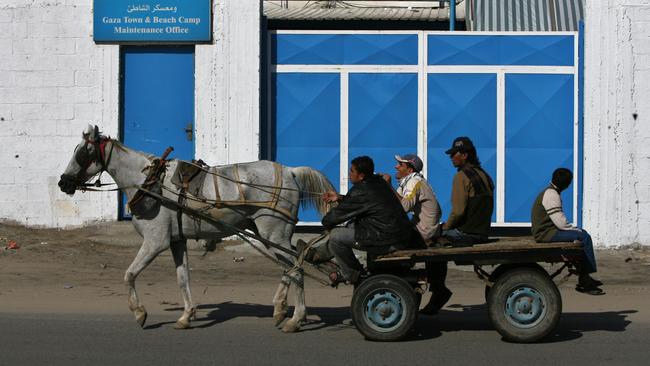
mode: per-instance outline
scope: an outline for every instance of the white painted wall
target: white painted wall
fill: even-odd
[[[196,94],[195,98],[196,110],[196,155],[210,165],[232,163],[259,160],[260,94],[260,73],[261,1],[257,0],[240,1],[236,0],[214,0],[214,45],[196,45]]]
[[[650,245],[650,0],[587,0],[585,26],[585,149],[584,204],[583,218],[585,228],[590,231],[597,246],[616,246],[634,244]]]
[[[92,0],[1,0],[0,5],[0,157],[0,221],[12,221],[31,226],[65,227],[82,225],[92,222],[117,219],[117,193],[78,193],[72,198],[60,192],[57,183],[71,156],[73,148],[80,140],[82,131],[89,123],[98,124],[104,133],[117,137],[119,125],[119,45],[96,45],[92,39]],[[259,155],[259,83],[260,0],[214,0],[214,44],[196,46],[196,155],[211,163],[222,163],[257,160]]]
[[[96,46],[92,40],[92,21],[91,2],[83,0],[49,1],[4,0],[0,5],[0,144],[1,148],[0,161],[0,219],[16,221],[23,224],[62,227],[100,220],[114,219],[116,215],[116,200],[113,193],[79,194],[72,199],[59,191],[57,183],[72,154],[72,149],[80,140],[82,131],[88,123],[98,123],[106,133],[115,136],[117,132],[118,108],[118,71],[119,51],[117,46]]]

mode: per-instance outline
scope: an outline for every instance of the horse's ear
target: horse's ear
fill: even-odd
[[[84,139],[88,139],[93,131],[93,126],[89,124],[85,131],[82,134],[82,138]]]
[[[99,140],[100,136],[100,134],[99,129],[97,125],[95,125],[94,128],[94,136],[93,140],[95,140],[95,141]]]

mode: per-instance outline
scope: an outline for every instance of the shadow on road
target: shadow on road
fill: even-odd
[[[192,328],[208,328],[235,318],[244,317],[268,318],[271,322],[273,311],[273,306],[248,303],[244,303],[224,302],[219,304],[204,304],[197,306],[198,313],[196,318],[192,325]],[[329,327],[347,327],[351,325],[349,307],[308,307],[308,320],[302,324],[301,329],[304,331],[311,331]],[[152,329],[159,328],[168,324],[174,324],[175,320],[148,325],[144,329]],[[182,312],[184,308],[178,307],[164,309],[167,311]],[[291,306],[288,316],[292,314],[293,308]]]
[[[452,304],[435,316],[419,316],[413,331],[406,341],[414,341],[438,338],[447,332],[466,331],[487,331],[496,332],[489,318],[486,304],[467,305]],[[613,311],[585,313],[563,313],[556,331],[538,343],[549,343],[569,341],[582,337],[583,333],[594,331],[623,332],[631,322],[628,318],[629,314],[637,313],[637,310]],[[267,318],[271,321],[273,310],[272,306],[258,304],[225,302],[218,304],[204,304],[198,306],[199,314],[192,327],[197,328],[207,328],[240,317],[248,317]],[[308,307],[308,319],[301,327],[302,331],[312,331],[325,328],[346,329],[352,326],[349,307]],[[174,324],[174,321],[151,324],[144,329],[159,328],[167,324]],[[165,311],[183,311],[182,307],[166,308]]]
[[[443,310],[436,316],[419,316],[413,334],[409,340],[415,340],[430,339],[440,337],[444,332],[463,331],[491,331],[496,332],[490,321],[486,304],[468,305],[454,304],[447,307],[455,310]],[[557,330],[538,343],[550,343],[568,341],[582,337],[584,332],[599,331],[623,332],[631,322],[627,319],[629,314],[637,313],[637,310],[624,310],[620,311],[595,312],[587,313],[562,313]]]

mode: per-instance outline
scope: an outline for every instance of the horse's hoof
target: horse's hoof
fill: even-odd
[[[287,315],[287,312],[285,311],[281,311],[283,312],[274,313],[273,316],[274,321],[276,326],[280,325],[283,322]]]
[[[139,307],[134,311],[135,315],[136,322],[141,326],[139,327],[144,327],[147,318],[147,314],[146,309],[142,306],[140,307]]]
[[[296,322],[291,319],[289,321],[288,320],[284,326],[283,325],[282,331],[285,333],[292,333],[296,332],[300,330],[300,326],[299,322]]]
[[[186,329],[190,328],[190,320],[180,319],[176,321],[174,329]]]

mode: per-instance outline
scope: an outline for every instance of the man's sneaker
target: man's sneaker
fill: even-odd
[[[595,286],[591,287],[584,287],[579,284],[575,286],[576,291],[590,295],[596,296],[600,295],[604,295],[606,293],[600,288]]]
[[[578,280],[578,285],[585,288],[598,287],[603,285],[604,284],[600,281],[595,279],[588,274],[580,274]]]
[[[583,274],[579,276],[578,283],[575,288],[577,292],[585,293],[591,295],[600,295],[605,294],[603,290],[598,287],[602,285],[602,282],[592,278],[589,274]]]

